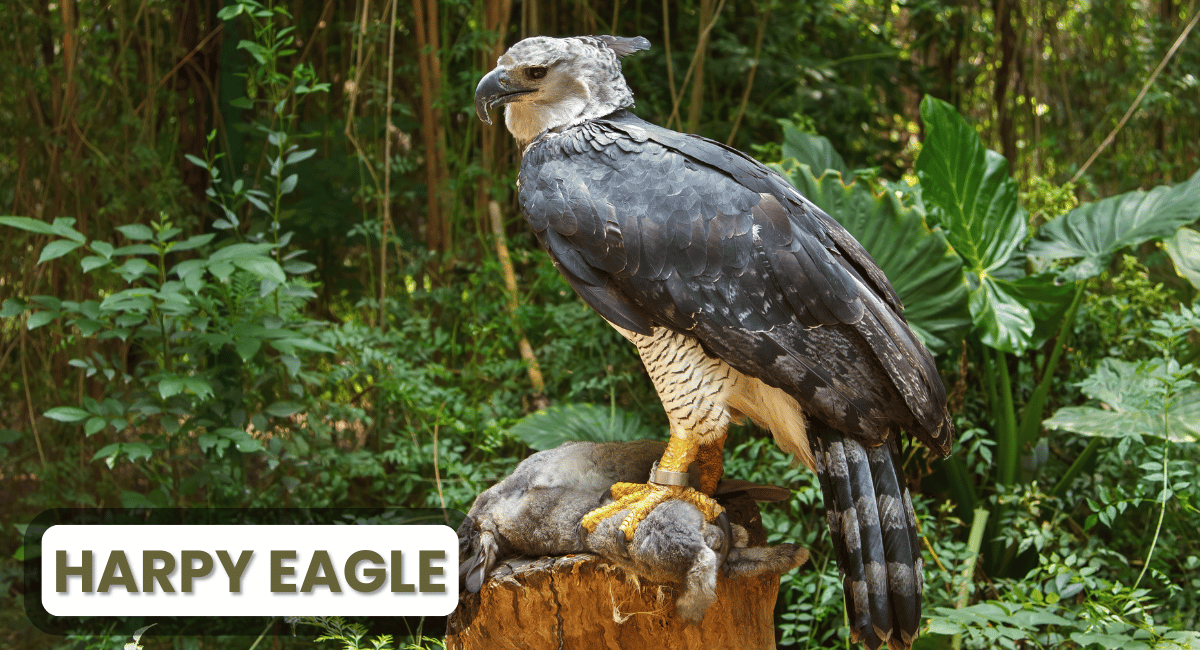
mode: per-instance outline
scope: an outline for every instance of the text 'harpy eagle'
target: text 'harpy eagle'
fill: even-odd
[[[852,637],[870,647],[909,648],[920,625],[923,564],[910,497],[898,460],[902,430],[945,455],[953,434],[944,388],[929,352],[906,324],[898,296],[871,257],[838,223],[798,193],[786,180],[743,153],[701,137],[677,133],[643,121],[628,111],[634,100],[621,72],[620,58],[650,46],[645,38],[594,37],[524,39],[508,50],[478,86],[475,100],[479,118],[489,122],[488,109],[504,105],[506,125],[523,151],[518,183],[521,211],[557,267],[580,296],[637,347],[671,422],[669,443],[648,484],[620,483],[611,488],[615,501],[583,517],[588,531],[616,511],[632,511],[620,528],[627,539],[655,506],[672,498],[692,503],[712,522],[722,511],[710,497],[723,472],[722,451],[729,422],[748,418],[771,431],[777,443],[818,474],[844,586]],[[701,464],[701,479],[689,488],[686,471],[693,461]]]

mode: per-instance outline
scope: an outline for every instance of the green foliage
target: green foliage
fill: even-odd
[[[1144,334],[1146,324],[1174,309],[1181,300],[1161,281],[1155,281],[1149,268],[1137,256],[1125,254],[1094,281],[1095,289],[1086,295],[1078,317],[1076,346],[1096,351],[1092,358],[1109,356],[1137,362],[1155,353]],[[1090,368],[1079,368],[1080,372],[1090,371]]]
[[[1153,359],[1139,364],[1112,358],[1104,358],[1094,373],[1078,385],[1086,395],[1105,404],[1108,408],[1085,406],[1063,407],[1043,423],[1047,427],[1072,431],[1083,435],[1116,438],[1133,435],[1146,435],[1169,439],[1173,442],[1200,442],[1200,391],[1193,386],[1180,390],[1180,384],[1197,369],[1191,365],[1180,366],[1173,360]],[[1169,403],[1161,390],[1168,386],[1173,388]]]
[[[973,128],[948,104],[928,97],[922,101],[922,115],[929,133],[916,162],[916,170],[921,182],[921,193],[932,223],[945,230],[947,240],[960,257],[970,284],[969,308],[982,344],[1004,352],[1021,353],[1032,344],[1035,332],[1033,302],[1054,309],[1070,294],[1055,288],[1048,278],[1025,275],[1021,270],[1013,271],[1010,264],[1027,235],[1025,211],[1019,206],[1017,185],[1008,175],[1008,167],[1004,157],[985,148]]]
[[[809,167],[813,175],[819,178],[829,169],[848,177],[848,169],[845,162],[826,137],[803,131],[793,122],[785,121],[782,123],[784,140],[781,150],[783,160],[792,159],[798,163]]]
[[[318,643],[332,641],[340,645],[341,650],[431,650],[438,648],[445,649],[445,643],[439,640],[426,637],[420,637],[411,642],[398,646],[393,646],[394,640],[391,635],[379,635],[368,638],[368,631],[365,626],[359,623],[348,623],[340,617],[310,617],[288,619],[292,626],[305,625],[318,627],[323,633],[314,640]]]
[[[98,300],[63,301],[51,296],[32,296],[26,301],[11,298],[5,305],[5,316],[13,317],[32,309],[25,323],[30,330],[55,321],[79,336],[97,341],[119,340],[123,353],[143,359],[128,372],[120,360],[97,353],[69,361],[89,377],[104,376],[110,391],[100,399],[86,397],[80,406],[60,406],[46,411],[45,416],[61,422],[81,424],[88,437],[106,431],[113,438],[128,430],[141,435],[137,440],[116,440],[96,451],[94,459],[104,459],[111,469],[117,460],[148,461],[155,454],[173,453],[172,437],[195,437],[201,451],[223,456],[228,448],[250,454],[263,448],[243,427],[250,425],[263,432],[271,428],[268,418],[288,417],[302,410],[303,390],[299,375],[302,355],[329,349],[311,339],[306,320],[296,318],[296,291],[272,304],[257,299],[288,286],[303,286],[296,277],[290,281],[270,254],[278,245],[237,243],[202,254],[215,235],[207,234],[179,240],[180,230],[164,219],[148,227],[137,224],[118,228],[131,243],[120,247],[101,241],[90,242],[64,217],[51,226],[55,234],[65,236],[46,245],[42,255],[86,246],[92,254],[79,260],[86,274],[108,274],[128,287]],[[0,223],[23,229],[36,229],[29,219],[0,218]],[[174,502],[174,496],[160,493],[150,501],[162,505]],[[188,259],[170,262],[184,252],[192,252]]]
[[[313,154],[289,143],[288,131],[263,128],[266,140],[278,148],[264,181],[275,188],[273,194],[251,188],[257,179],[235,181],[229,194],[219,192],[220,174],[212,159],[187,158],[211,174],[214,186],[207,193],[226,215],[213,225],[233,235],[214,245],[215,233],[187,237],[163,215],[149,225],[134,223],[115,227],[128,242],[122,246],[89,238],[73,228],[74,218],[58,218],[51,224],[23,217],[0,217],[0,224],[53,237],[42,249],[38,264],[86,251],[79,261],[83,274],[97,277],[97,286],[125,288],[76,302],[46,295],[6,300],[2,313],[11,319],[29,311],[24,324],[31,330],[56,322],[64,335],[84,341],[88,354],[68,361],[88,378],[105,378],[102,396],[84,396],[78,405],[53,407],[44,413],[49,419],[81,426],[86,437],[104,434],[105,443],[91,456],[113,468],[120,459],[136,464],[149,478],[148,492],[124,490],[119,496],[124,505],[151,506],[177,505],[216,479],[206,497],[209,503],[223,503],[223,486],[244,470],[241,456],[264,452],[261,436],[302,415],[313,378],[304,367],[316,353],[333,351],[313,338],[321,325],[301,313],[305,302],[316,295],[301,276],[315,267],[298,259],[303,250],[286,250],[292,234],[279,232],[283,197],[296,188],[296,174],[284,175],[289,167]],[[293,123],[282,113],[286,99],[312,80],[299,73],[294,79],[266,74],[258,80],[280,99],[273,103],[274,123],[285,128]],[[242,204],[266,217],[246,236],[234,211]],[[268,67],[290,52],[278,45],[259,51],[258,63]],[[226,8],[231,18],[246,7],[255,8],[263,19],[275,15],[252,2]]]
[[[555,448],[567,441],[578,440],[595,442],[632,441],[654,438],[657,432],[643,425],[638,417],[618,408],[609,408],[588,404],[567,404],[538,411],[523,418],[508,431],[534,449],[543,450]]]

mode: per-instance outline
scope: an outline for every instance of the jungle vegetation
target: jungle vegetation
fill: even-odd
[[[624,62],[642,118],[731,144],[773,165],[860,239],[888,273],[940,364],[959,433],[952,457],[942,460],[915,446],[904,457],[926,543],[927,627],[920,648],[1200,648],[1200,515],[1195,498],[1200,434],[1200,174],[1200,5],[1194,0],[742,0],[596,0],[291,0],[24,0],[0,4],[6,65],[0,68],[0,442],[0,642],[10,648],[121,648],[129,637],[44,635],[24,618],[22,586],[25,526],[37,513],[56,507],[447,507],[461,510],[529,453],[566,437],[662,438],[666,418],[633,349],[576,297],[531,239],[514,203],[517,154],[507,131],[478,122],[471,102],[476,82],[508,45],[527,35],[646,35],[654,47]],[[841,597],[815,478],[776,449],[767,433],[748,427],[735,431],[726,450],[729,475],[793,488],[794,498],[763,513],[772,542],[796,541],[812,549],[810,565],[784,577],[776,612],[780,648],[846,648]],[[339,620],[324,623],[332,642],[297,636],[281,621],[258,637],[148,636],[132,642],[150,648],[438,647],[436,625],[384,640]]]

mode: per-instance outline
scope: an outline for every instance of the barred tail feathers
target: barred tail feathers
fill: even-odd
[[[877,650],[885,641],[891,650],[908,649],[915,639],[921,620],[921,601],[923,589],[923,565],[911,498],[898,464],[898,446],[894,441],[871,449],[813,419],[809,424],[809,437],[825,502],[828,523],[843,584],[852,640],[862,643],[871,650]]]

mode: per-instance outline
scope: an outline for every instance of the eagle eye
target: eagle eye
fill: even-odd
[[[543,66],[535,66],[527,68],[527,74],[530,79],[537,80],[543,79],[546,75],[548,71],[548,68]]]

